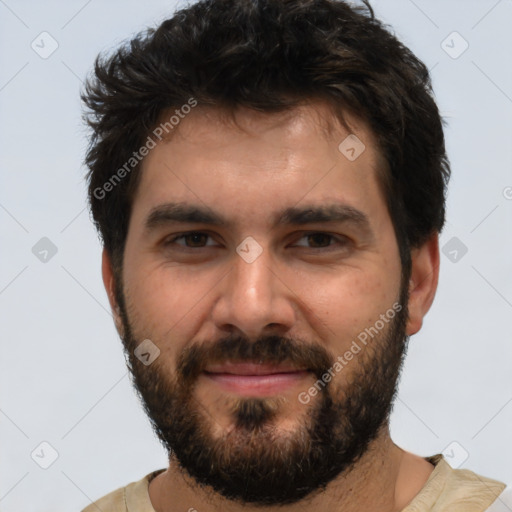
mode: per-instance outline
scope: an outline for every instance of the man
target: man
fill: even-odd
[[[449,173],[441,121],[425,66],[375,19],[370,7],[353,7],[337,0],[204,0],[178,12],[156,30],[139,35],[109,58],[99,59],[84,94],[93,135],[87,157],[91,210],[103,241],[103,278],[136,388],[154,428],[169,454],[169,465],[99,500],[85,511],[246,511],[250,510],[437,511],[484,511],[495,501],[506,485],[465,470],[452,470],[439,454],[426,459],[400,449],[389,437],[389,415],[409,337],[418,332],[435,296],[439,271],[438,235],[444,225],[445,191]]]

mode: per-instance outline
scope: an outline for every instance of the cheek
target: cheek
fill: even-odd
[[[364,329],[374,324],[379,317],[391,308],[397,297],[398,286],[395,281],[391,282],[382,277],[379,272],[370,272],[357,269],[351,269],[341,272],[334,272],[321,278],[317,274],[314,279],[307,275],[302,275],[300,282],[300,289],[297,293],[310,311],[309,316],[309,322],[320,326],[322,336],[325,332],[325,340],[333,340],[329,344],[331,349],[338,352]]]
[[[197,273],[176,268],[152,267],[142,264],[130,268],[144,269],[144,271],[126,271],[125,288],[125,295],[127,299],[129,316],[136,338],[149,338],[157,344],[162,352],[176,352],[183,348],[190,336],[196,329],[196,325],[200,320],[200,311],[207,292],[214,286],[215,280],[209,279],[206,275],[198,276]]]

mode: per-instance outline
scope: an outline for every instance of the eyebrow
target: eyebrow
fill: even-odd
[[[369,235],[373,235],[369,218],[365,213],[349,205],[341,203],[332,203],[324,205],[311,205],[288,207],[274,215],[272,221],[273,225],[296,226],[317,223],[335,222],[352,224]],[[221,227],[230,228],[234,225],[220,214],[207,207],[178,202],[171,202],[154,207],[149,214],[145,223],[145,229],[149,232],[159,227],[172,223],[206,224]]]

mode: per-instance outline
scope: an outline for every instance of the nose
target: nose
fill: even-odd
[[[265,249],[255,261],[247,262],[236,252],[232,259],[232,267],[218,288],[218,295],[212,313],[212,318],[217,329],[232,334],[242,334],[253,340],[264,334],[271,334],[282,335],[291,329],[295,321],[294,294],[290,283],[286,283],[285,276],[281,275],[278,266],[273,259]]]

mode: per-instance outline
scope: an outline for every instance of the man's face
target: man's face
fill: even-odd
[[[201,483],[209,485],[228,498],[263,504],[292,503],[326,484],[356,461],[386,423],[404,349],[407,307],[407,283],[401,283],[401,266],[393,226],[377,181],[378,157],[374,140],[364,124],[348,117],[354,132],[366,148],[353,162],[337,147],[350,134],[339,125],[330,133],[323,129],[322,119],[330,119],[327,107],[319,103],[283,114],[263,114],[239,109],[236,126],[215,110],[195,109],[182,120],[169,140],[159,144],[146,157],[132,210],[122,269],[122,288],[117,295],[121,306],[122,332],[136,384],[158,434],[184,470]],[[153,363],[146,366],[133,355],[137,345],[148,338],[161,352]],[[225,225],[206,218],[177,216],[176,204],[205,212],[225,220]],[[332,221],[317,215],[316,209],[337,207],[342,214]]]

